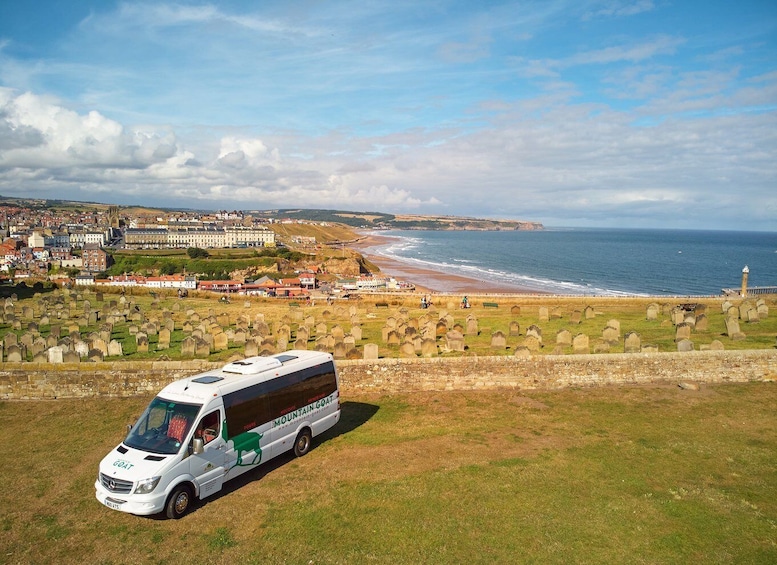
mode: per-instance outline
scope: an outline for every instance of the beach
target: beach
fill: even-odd
[[[393,238],[389,235],[379,235],[372,233],[366,233],[359,239],[347,245],[361,254],[372,263],[380,268],[383,274],[414,285],[419,292],[483,295],[492,294],[547,294],[536,290],[481,280],[420,267],[382,255],[376,249],[391,242]]]

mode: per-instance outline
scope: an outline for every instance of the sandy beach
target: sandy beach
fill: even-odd
[[[365,235],[357,241],[347,245],[360,253],[371,262],[379,267],[382,273],[415,285],[417,290],[421,292],[440,293],[456,293],[477,295],[490,294],[547,294],[536,290],[495,283],[458,275],[454,275],[434,270],[415,266],[374,252],[375,247],[390,243],[393,238],[389,235],[384,236],[370,233]]]

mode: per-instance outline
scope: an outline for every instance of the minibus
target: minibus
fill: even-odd
[[[122,442],[101,461],[95,487],[97,500],[112,509],[139,515],[150,515],[164,512],[169,518],[178,519],[185,515],[196,499],[203,499],[220,491],[224,483],[291,449],[298,458],[310,451],[313,438],[335,425],[340,419],[339,380],[332,354],[298,349],[267,357],[252,357],[229,363],[221,368],[172,382],[153,399]]]

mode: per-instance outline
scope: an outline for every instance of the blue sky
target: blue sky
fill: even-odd
[[[344,2],[0,2],[0,195],[210,209],[331,208],[398,213],[443,214],[532,220],[555,226],[649,227],[777,230],[777,5],[774,1],[552,0],[534,2],[372,1]]]

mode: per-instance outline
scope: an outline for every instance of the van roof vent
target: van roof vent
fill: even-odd
[[[219,381],[223,380],[223,378],[218,376],[212,375],[206,375],[192,379],[192,382],[203,384],[212,384]]]
[[[243,360],[233,362],[228,364],[223,367],[223,372],[245,375],[257,374],[267,370],[282,367],[282,362],[273,357],[251,357]]]
[[[281,363],[285,363],[289,361],[297,359],[298,357],[294,355],[282,354],[280,355],[276,355],[275,358],[278,359]]]

